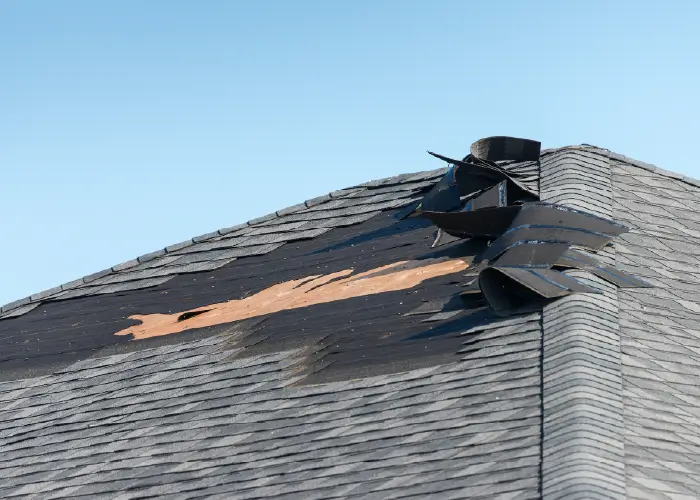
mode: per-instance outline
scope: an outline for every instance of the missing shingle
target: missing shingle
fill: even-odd
[[[351,268],[328,274],[287,281],[273,285],[243,299],[237,299],[206,305],[207,309],[196,309],[168,315],[160,314],[133,315],[129,318],[141,323],[116,332],[116,335],[132,335],[135,340],[175,333],[182,331],[181,321],[193,319],[187,323],[187,328],[201,328],[276,313],[282,311],[309,307],[313,305],[339,301],[385,293],[411,289],[429,279],[464,272],[470,264],[461,259],[441,258],[411,261],[402,261],[368,270],[354,275]],[[209,310],[212,314],[202,315]]]
[[[178,316],[177,321],[177,322],[181,322],[205,313],[210,311],[210,309],[204,309],[206,310],[188,311],[183,313]]]

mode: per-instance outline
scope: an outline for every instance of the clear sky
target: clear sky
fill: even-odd
[[[299,0],[282,1],[0,0],[0,305],[197,235],[245,221],[328,192],[379,177],[442,166],[424,152],[428,149],[452,156],[465,155],[472,140],[491,135],[513,135],[540,140],[546,148],[587,142],[691,176],[700,177],[697,159],[700,106],[700,0],[517,1]]]

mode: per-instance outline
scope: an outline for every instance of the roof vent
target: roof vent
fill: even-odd
[[[470,154],[482,160],[491,161],[535,161],[539,160],[541,148],[541,143],[537,141],[526,139],[503,136],[495,136],[481,139],[473,143],[470,148]]]
[[[601,293],[595,289],[560,271],[568,269],[584,269],[619,287],[650,287],[648,283],[626,273],[600,263],[587,253],[572,250],[571,245],[596,252],[628,229],[624,226],[586,212],[540,201],[538,195],[525,187],[515,175],[495,162],[502,161],[538,161],[540,152],[540,142],[508,137],[491,137],[474,142],[471,147],[471,154],[461,161],[430,153],[451,165],[447,173],[425,196],[421,205],[421,213],[438,227],[438,239],[447,234],[455,238],[481,239],[490,243],[476,260],[478,277],[470,285],[471,293],[480,293],[495,313],[505,316],[538,309],[544,304],[572,293]]]

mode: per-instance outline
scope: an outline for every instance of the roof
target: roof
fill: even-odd
[[[614,220],[631,229],[596,254],[598,259],[649,282],[654,288],[618,288],[582,269],[570,274],[595,285],[602,293],[568,295],[533,312],[502,318],[483,309],[468,312],[450,305],[464,285],[464,269],[451,267],[458,242],[433,247],[435,226],[425,218],[407,217],[445,173],[444,169],[399,176],[341,190],[235,227],[198,237],[3,307],[0,329],[0,493],[1,497],[180,498],[396,498],[400,497],[481,498],[694,498],[700,495],[699,443],[700,313],[700,211],[700,183],[594,146],[577,146],[543,151],[537,161],[498,163],[543,200]]]

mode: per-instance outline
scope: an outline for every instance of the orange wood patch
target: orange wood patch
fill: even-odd
[[[315,275],[274,285],[251,296],[242,299],[212,304],[189,310],[170,314],[132,315],[130,319],[141,321],[141,324],[121,330],[116,335],[133,335],[136,340],[176,333],[191,328],[201,328],[250,318],[290,309],[386,292],[410,289],[428,279],[463,271],[468,267],[468,263],[460,259],[447,259],[443,258],[418,261],[402,261],[351,276],[353,270],[349,269],[326,275]],[[207,311],[179,322],[178,317],[186,313],[195,313],[201,311]]]

